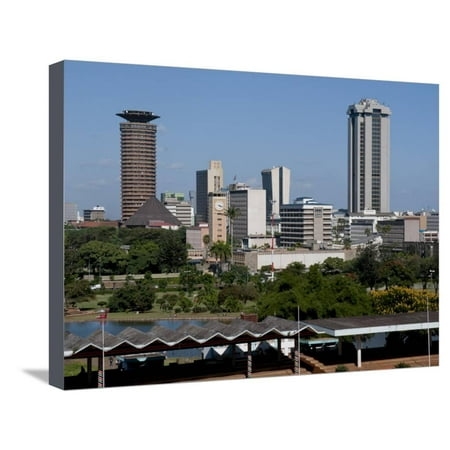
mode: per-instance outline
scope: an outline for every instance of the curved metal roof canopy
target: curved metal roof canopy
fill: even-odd
[[[104,332],[104,349],[101,329],[96,331],[87,338],[82,338],[66,332],[64,347],[64,358],[79,358],[97,356],[102,349],[107,356],[171,350],[235,344],[281,338],[291,338],[297,336],[299,331],[299,325],[297,321],[287,320],[271,316],[260,322],[253,322],[235,318],[229,325],[216,320],[211,320],[201,327],[187,323],[175,330],[160,326],[155,326],[148,332],[143,332],[131,327],[125,329],[115,336],[109,333]],[[320,332],[303,323],[300,327],[300,331],[308,329],[313,333]]]
[[[300,331],[317,334],[326,334],[335,337],[414,330],[439,328],[439,313],[431,310],[429,313],[423,312],[373,316],[366,316],[310,320],[298,322],[270,316],[259,322],[252,322],[240,319],[234,319],[229,325],[216,320],[211,320],[201,327],[187,323],[175,330],[160,326],[155,326],[148,332],[143,332],[131,327],[125,329],[115,336],[105,332],[103,342],[101,329],[86,338],[82,338],[66,332],[64,346],[64,358],[79,358],[99,356],[102,350],[107,356],[131,354],[213,346],[217,346],[296,337]]]

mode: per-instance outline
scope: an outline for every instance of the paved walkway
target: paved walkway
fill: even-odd
[[[414,356],[408,356],[385,359],[381,359],[365,361],[363,359],[361,367],[357,367],[355,362],[345,362],[333,364],[327,364],[316,359],[310,356],[305,356],[304,362],[308,364],[309,369],[309,373],[332,373],[336,372],[338,367],[343,368],[347,371],[388,370],[403,367],[418,367],[439,366],[439,355],[433,354],[429,359],[428,355]]]
[[[439,355],[433,354],[429,359],[427,355],[421,356],[401,357],[383,360],[362,361],[362,367],[360,368],[356,367],[356,364],[343,364],[351,371],[381,370],[383,370],[398,368],[398,364],[406,365],[410,367],[428,367],[430,362],[431,366],[439,366]],[[331,371],[335,373],[337,365],[327,366],[327,372]]]
[[[336,373],[337,366],[345,366],[347,371],[391,370],[399,367],[400,363],[403,367],[409,367],[413,368],[429,366],[429,359],[427,355],[417,356],[402,357],[378,360],[362,361],[362,367],[358,368],[355,363],[346,362],[338,364],[325,364],[310,357],[308,359],[308,369],[302,366],[301,369],[301,376],[319,373]],[[183,376],[165,379],[164,378],[151,381],[142,380],[136,383],[126,383],[123,385],[142,384],[155,384],[168,382],[197,381],[218,380],[247,379],[244,369],[238,373],[229,374],[229,375],[218,372],[214,374],[204,375],[199,374],[191,376]],[[250,378],[256,378],[286,376],[297,376],[291,368],[285,368],[281,369],[265,370],[254,372]],[[117,371],[116,367],[111,367],[107,364],[105,376],[107,384],[110,376],[108,373],[112,374]],[[433,354],[430,358],[431,366],[439,366],[439,355]],[[75,385],[71,387],[67,384],[67,388],[76,388],[87,387],[83,385]],[[78,377],[70,377],[69,379],[75,379]],[[96,366],[92,368],[96,371]],[[95,375],[94,377],[94,386],[95,384]]]

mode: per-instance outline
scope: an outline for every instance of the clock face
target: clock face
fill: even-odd
[[[223,210],[224,206],[223,202],[221,201],[217,201],[215,204],[216,211],[217,210]]]

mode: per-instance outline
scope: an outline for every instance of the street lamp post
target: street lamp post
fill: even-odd
[[[426,293],[427,322],[427,334],[428,354],[428,362],[429,368],[431,365],[431,342],[430,337],[429,318],[429,302],[428,293]],[[433,275],[434,271],[435,270],[431,269],[429,271],[431,282],[432,282]]]
[[[297,337],[298,357],[298,375],[302,374],[301,373],[301,351],[300,347],[301,343],[300,334],[300,308],[298,304],[297,306]]]

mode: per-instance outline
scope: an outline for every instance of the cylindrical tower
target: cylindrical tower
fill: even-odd
[[[115,114],[127,120],[127,122],[120,123],[121,141],[121,209],[122,221],[126,221],[130,217],[142,206],[149,197],[156,197],[156,138],[157,126],[153,124],[148,123],[160,117],[151,112],[130,110],[125,110],[121,113]]]
[[[378,213],[390,212],[390,118],[391,112],[390,108],[373,99],[362,99],[359,103],[349,106],[347,111],[348,117],[348,213],[360,213],[366,210],[374,210]]]

